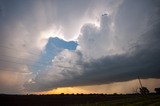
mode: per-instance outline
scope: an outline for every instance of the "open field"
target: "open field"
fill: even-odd
[[[68,106],[72,105],[73,106],[160,106],[160,95],[152,94],[144,96],[140,95],[133,94],[121,95],[113,95],[95,94],[81,94],[73,95],[62,94],[58,95],[0,95],[0,105],[3,106]]]
[[[148,96],[144,97],[140,96],[136,96],[134,97],[124,98],[107,101],[94,103],[85,104],[81,105],[76,105],[79,106],[160,106],[160,96]]]

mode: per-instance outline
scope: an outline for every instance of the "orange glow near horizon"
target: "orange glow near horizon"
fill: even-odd
[[[55,89],[50,90],[41,92],[35,92],[35,94],[62,94],[60,93],[69,94],[77,94],[77,93],[79,94],[84,93],[82,94],[98,93],[104,93],[108,94],[119,93],[135,93],[135,90],[140,87],[139,84],[138,80],[136,80],[138,79],[124,82],[118,82],[109,84],[95,85],[85,86],[69,87],[62,87]],[[160,87],[156,85],[160,85],[160,79],[143,79],[142,81],[141,79],[143,86],[147,87],[150,91],[150,92],[154,92],[154,88],[158,87]]]
[[[36,92],[36,94],[61,94],[62,93],[67,94],[71,94],[82,93],[86,94],[89,92],[86,90],[82,89],[79,87],[61,87],[63,88],[59,88],[47,91],[40,92]]]

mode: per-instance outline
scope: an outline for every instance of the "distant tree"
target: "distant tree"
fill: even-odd
[[[140,89],[140,93],[143,95],[149,94],[149,90],[145,87],[141,87]]]
[[[113,93],[113,95],[119,95],[117,93]]]
[[[156,88],[154,89],[157,94],[160,94],[160,88]]]
[[[138,94],[139,92],[138,93],[139,87],[136,88],[133,88],[132,90],[133,94]]]

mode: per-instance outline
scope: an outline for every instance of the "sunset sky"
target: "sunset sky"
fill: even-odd
[[[25,94],[29,93],[44,94],[75,93],[106,93],[110,94],[115,93],[134,93],[140,86],[137,77],[140,76],[143,86],[147,87],[152,93],[155,87],[160,87],[160,0],[0,0],[0,93],[15,94]]]

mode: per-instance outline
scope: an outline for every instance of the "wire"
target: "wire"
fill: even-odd
[[[33,65],[29,64],[29,65],[26,63],[16,62],[7,60],[1,59],[0,60],[2,62],[10,63],[17,64],[23,64],[21,65],[27,64],[27,66],[31,66],[40,67],[44,66],[44,64],[38,65]]]
[[[22,59],[22,61],[30,61],[34,63],[45,64],[47,64],[47,62],[38,62],[32,59],[27,59],[20,57],[9,56],[5,55],[1,55],[0,57],[3,56],[3,57],[14,58],[20,60],[18,59]]]
[[[16,53],[21,52],[23,52],[19,50],[14,48],[7,47],[3,45],[0,45],[0,47],[8,50],[13,50],[10,52],[18,52]],[[40,54],[35,53],[31,52],[28,53],[26,52],[23,53],[34,55],[32,56],[39,56],[44,52],[40,52]],[[53,52],[47,51],[47,53],[53,54]],[[54,46],[54,48],[61,50],[60,49],[62,48],[58,48]],[[47,55],[46,55],[45,56],[49,58],[51,57]]]
[[[0,59],[1,62],[10,63],[15,64],[19,64],[24,65],[25,64],[30,67],[38,67],[47,66],[45,65],[50,63],[48,62],[49,63],[45,62],[46,63],[42,62],[35,61],[31,59],[26,59],[23,57],[19,57],[11,56],[0,54],[0,57],[2,56],[5,57],[9,58],[13,58],[17,59],[21,61],[27,61],[35,63],[34,65],[29,64],[21,62],[13,61],[6,60],[1,58]],[[11,50],[11,52],[22,52],[19,50],[14,48],[8,47],[5,46],[0,44],[0,47],[6,49]],[[29,52],[29,54],[36,55],[37,56],[41,54],[32,53],[34,52]],[[69,67],[61,66],[59,65],[58,67],[68,68],[72,68],[73,67]],[[60,50],[62,48],[58,48],[54,45],[51,46],[55,46],[53,47]],[[52,57],[46,56],[47,57],[51,58]],[[52,53],[50,52],[46,51],[49,53]],[[1,69],[2,67],[3,66],[0,67]],[[36,64],[38,65],[35,65]]]
[[[15,50],[11,52],[21,52],[23,51],[21,51],[18,49],[13,48],[2,45],[0,45],[1,48],[4,48],[10,50]],[[29,52],[30,54],[38,56],[36,55],[40,55],[39,54],[31,52]],[[28,53],[26,52],[24,52],[24,53]],[[37,52],[38,52],[38,51],[37,50]]]

